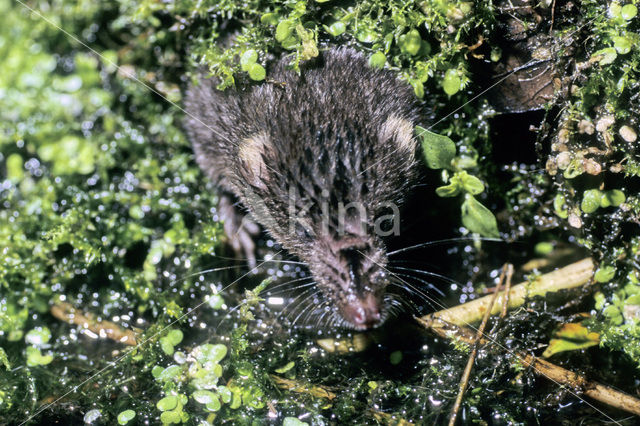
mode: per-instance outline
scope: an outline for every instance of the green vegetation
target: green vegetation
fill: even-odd
[[[0,29],[0,424],[34,417],[33,424],[59,419],[97,424],[180,423],[286,424],[389,423],[403,419],[430,424],[447,416],[468,354],[403,325],[409,336],[400,343],[381,340],[370,352],[341,355],[317,347],[311,336],[298,333],[262,300],[272,278],[291,273],[279,265],[235,285],[244,272],[228,259],[221,224],[216,221],[217,194],[196,165],[181,126],[181,90],[199,65],[218,78],[222,89],[241,83],[269,81],[269,58],[287,54],[295,71],[329,44],[348,44],[367,54],[371,66],[389,68],[409,83],[425,104],[432,128],[418,130],[426,161],[436,181],[430,219],[455,236],[461,224],[472,233],[518,241],[521,261],[535,255],[552,260],[558,246],[582,247],[599,262],[592,293],[571,294],[575,302],[534,298],[504,321],[495,338],[513,349],[541,354],[556,330],[590,316],[566,338],[552,360],[570,368],[588,372],[621,389],[632,390],[640,367],[640,239],[638,235],[640,159],[636,140],[640,127],[640,22],[636,1],[541,2],[524,15],[501,2],[442,0],[404,1],[222,0],[140,1],[27,1],[40,17],[16,1],[0,0],[0,12],[9,24]],[[515,40],[503,36],[506,18],[514,16],[523,34],[552,34],[541,46],[557,61],[544,116],[523,115],[537,130],[536,153],[525,160],[513,153],[528,149],[494,124],[496,116],[486,97],[473,98],[496,81],[485,74],[495,74]],[[557,405],[570,396],[552,384],[540,384],[526,368],[516,372],[505,355],[484,347],[477,361],[463,409],[469,423],[490,417],[519,424],[561,415],[574,420],[595,414],[579,404]],[[464,284],[447,290],[448,301],[465,300],[474,290],[465,284],[474,281],[478,292],[505,259],[506,251],[477,242],[464,248],[460,264],[443,249],[442,266]],[[102,320],[134,332],[139,346],[132,348],[97,331]],[[54,315],[54,308],[68,303],[98,322],[96,329]],[[537,49],[530,56],[548,60]]]
[[[470,231],[484,237],[498,238],[499,234],[496,219],[492,212],[473,197],[484,192],[485,186],[480,179],[468,173],[463,169],[477,167],[477,159],[463,156],[456,157],[456,147],[454,142],[446,136],[438,135],[418,126],[416,132],[422,143],[422,147],[427,165],[432,169],[443,169],[443,180],[447,185],[436,188],[436,193],[442,197],[455,197],[464,192],[464,201],[461,207],[462,224]]]

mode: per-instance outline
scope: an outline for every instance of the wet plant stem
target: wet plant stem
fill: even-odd
[[[423,321],[432,321],[436,318],[452,324],[461,325],[467,325],[481,320],[488,309],[492,315],[501,311],[501,306],[506,303],[507,309],[511,309],[521,306],[528,297],[543,296],[548,293],[582,286],[590,282],[594,272],[594,264],[592,258],[586,258],[582,260],[552,272],[542,275],[531,280],[512,286],[505,298],[509,299],[504,301],[506,291],[496,292],[498,299],[494,305],[492,301],[495,295],[485,296],[457,306],[439,311],[422,317]]]
[[[491,311],[491,309],[495,303],[500,290],[505,280],[505,275],[508,273],[513,274],[513,267],[510,265],[504,265],[501,272],[499,282],[496,288],[496,291],[491,299],[490,304],[483,317],[481,324],[477,330],[474,340],[471,344],[472,348],[460,382],[458,394],[450,415],[448,426],[454,426],[456,422],[457,416],[465,393],[468,386],[471,373],[477,354],[479,343],[482,339]],[[510,274],[507,279],[509,282],[511,278]]]
[[[589,380],[576,373],[526,353],[512,353],[514,366],[531,368],[535,373],[544,377],[559,385],[565,386],[575,394],[581,394],[612,407],[640,416],[640,400],[630,395],[594,381]],[[476,341],[475,335],[471,329],[446,322],[435,316],[430,318],[416,318],[418,322],[428,330],[445,339],[459,341],[471,345]],[[488,339],[481,339],[480,344],[488,343]]]

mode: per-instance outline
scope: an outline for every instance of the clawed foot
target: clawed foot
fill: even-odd
[[[224,230],[234,251],[238,257],[245,257],[250,268],[255,268],[256,264],[256,245],[254,240],[260,233],[260,228],[258,224],[240,211],[235,205],[234,199],[229,195],[223,195],[220,197],[219,208],[220,216],[224,223]]]

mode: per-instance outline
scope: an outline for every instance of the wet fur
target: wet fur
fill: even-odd
[[[385,267],[387,260],[383,241],[371,231],[372,219],[381,214],[384,203],[401,204],[415,177],[417,144],[412,131],[421,116],[412,88],[389,71],[372,69],[363,55],[350,48],[335,48],[324,51],[317,59],[303,64],[300,75],[287,69],[288,57],[277,61],[268,71],[269,82],[221,91],[215,90],[216,80],[204,78],[188,89],[185,101],[187,116],[185,126],[200,166],[223,190],[233,193],[270,234],[291,252],[307,263],[321,290],[338,308],[343,317],[354,306],[368,306],[359,301],[371,296],[382,303],[387,282]],[[338,202],[363,204],[370,222],[364,232],[347,220],[346,233],[339,234],[337,219],[331,215],[328,232],[321,225],[323,217],[321,207],[325,202],[335,214]],[[307,214],[291,228],[288,220],[291,189],[295,197],[297,210],[313,202]]]

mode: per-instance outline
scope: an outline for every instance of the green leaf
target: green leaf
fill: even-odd
[[[386,62],[386,57],[384,53],[379,51],[371,55],[369,59],[369,65],[373,68],[379,68],[379,69],[383,68]]]
[[[614,47],[618,54],[624,54],[622,55],[629,53],[631,50],[632,45],[630,40],[626,37],[618,36],[614,37],[613,36]]]
[[[589,332],[588,329],[581,324],[577,323],[569,323],[567,324],[563,324],[559,330],[554,334],[554,338],[550,340],[549,345],[542,356],[546,358],[551,356],[556,353],[567,351],[576,350],[598,345],[600,341],[599,333]]]
[[[121,425],[126,425],[128,422],[134,418],[136,414],[134,410],[128,409],[118,414],[117,419],[118,423]]]
[[[297,37],[293,35],[291,35],[282,41],[281,44],[284,49],[291,50],[295,50],[299,45],[299,41]]]
[[[608,47],[595,52],[592,57],[599,57],[599,65],[605,65],[613,63],[617,57],[616,49],[612,47]]]
[[[9,155],[6,159],[7,178],[15,182],[21,181],[24,176],[24,163],[21,155],[16,153]]]
[[[203,364],[207,362],[218,362],[226,356],[227,352],[227,347],[222,344],[205,344],[195,348],[192,352],[192,356],[201,363]]]
[[[422,147],[427,164],[429,168],[434,169],[451,168],[451,162],[455,156],[456,152],[456,147],[454,142],[448,137],[431,132],[419,126],[416,126],[416,133],[421,142]]]
[[[162,373],[164,370],[164,368],[158,365],[157,365],[153,367],[151,371],[153,377],[157,379]]]
[[[616,189],[604,192],[600,201],[601,206],[604,207],[612,206],[617,207],[624,203],[626,201],[626,197],[623,191]]]
[[[51,339],[51,334],[50,330],[46,327],[37,327],[25,334],[25,343],[37,346],[45,344]]]
[[[457,179],[454,183],[453,180],[450,184],[436,188],[436,194],[441,197],[446,198],[450,197],[454,197],[461,193],[462,189],[459,181]]]
[[[540,256],[545,256],[550,254],[554,249],[554,244],[550,242],[540,242],[535,245],[534,250],[535,253]]]
[[[193,399],[202,404],[208,404],[217,399],[216,395],[212,392],[207,390],[196,390],[192,395]]]
[[[28,366],[37,366],[46,365],[52,362],[54,356],[50,355],[42,355],[39,348],[31,346],[26,347],[27,363]]]
[[[461,89],[462,83],[459,72],[455,69],[448,69],[445,73],[442,83],[443,89],[448,96],[451,96],[455,94]]]
[[[300,421],[298,418],[294,417],[285,417],[283,421],[282,426],[308,426],[308,423]]]
[[[611,281],[615,277],[616,267],[609,265],[601,265],[595,273],[594,276],[594,280],[597,282],[603,283]]]
[[[176,345],[177,345],[181,342],[183,338],[183,334],[181,330],[174,329],[174,330],[169,331],[166,337],[171,344],[175,346]]]
[[[414,29],[403,35],[399,39],[399,43],[401,51],[408,54],[413,56],[418,53],[421,47],[422,41],[420,34],[417,30]]]
[[[181,366],[177,365],[172,365],[162,370],[158,375],[158,370],[154,367],[152,374],[154,373],[157,374],[156,379],[160,381],[169,381],[181,374],[183,370]]]
[[[221,405],[220,400],[216,397],[214,397],[213,400],[205,405],[207,409],[208,410],[214,412],[219,411],[221,407]]]
[[[581,210],[585,213],[589,214],[595,212],[600,206],[600,200],[602,196],[602,192],[596,189],[589,190],[585,190],[583,194],[583,198],[581,204]]]
[[[479,202],[471,195],[467,194],[461,208],[462,214],[462,222],[465,227],[471,231],[485,237],[499,238],[499,234],[496,219],[492,212]]]
[[[284,366],[275,370],[275,372],[281,374],[286,372],[290,370],[295,366],[295,362],[294,361],[290,361]]]
[[[556,214],[557,215],[561,218],[566,219],[568,216],[568,210],[567,210],[565,197],[561,194],[557,194],[555,198],[554,199],[554,210]]]
[[[163,352],[168,355],[173,355],[174,351],[174,345],[165,337],[164,337],[160,339],[160,345]]]
[[[213,309],[216,310],[221,309],[224,304],[224,299],[218,294],[214,294],[209,297],[208,302],[209,306]]]
[[[173,410],[178,404],[178,397],[174,395],[170,395],[165,397],[158,401],[156,405],[159,410],[162,411],[166,411]]]
[[[458,173],[463,189],[470,194],[475,195],[482,193],[485,189],[484,185],[480,179],[463,171]]]
[[[295,25],[289,20],[284,20],[279,23],[276,28],[275,37],[277,41],[281,43],[291,36],[292,36]]]
[[[166,411],[161,414],[160,419],[163,424],[171,424],[176,423],[176,424],[181,422],[181,418],[180,413],[179,413],[175,411]]]
[[[250,78],[255,81],[260,81],[264,80],[266,76],[266,71],[265,69],[262,65],[255,63],[248,67],[248,73]]]
[[[402,351],[395,351],[390,354],[390,363],[393,365],[397,365],[401,362],[403,358],[403,354]]]
[[[252,49],[251,49],[244,52],[241,57],[240,60],[241,69],[244,71],[248,71],[250,66],[256,63],[256,62],[258,58],[258,54],[256,50]]]
[[[218,393],[222,402],[227,403],[229,403],[232,399],[232,392],[225,386],[219,386],[218,389]]]
[[[8,357],[5,351],[1,346],[0,349],[0,363],[2,363],[2,364],[8,372],[11,368],[11,366],[9,362]]]
[[[340,21],[336,21],[329,26],[324,26],[325,31],[334,37],[336,37],[342,34],[346,31],[346,25],[344,22]]]
[[[415,95],[421,100],[424,96],[425,92],[424,91],[424,85],[421,80],[415,79],[410,79],[409,82],[413,88],[414,90]]]
[[[376,33],[373,29],[369,28],[361,28],[356,34],[356,38],[362,43],[372,43],[379,39],[380,35]]]
[[[631,4],[625,4],[621,9],[621,17],[625,20],[630,20],[634,18],[637,14],[637,8],[635,5]]]
[[[261,22],[267,25],[273,26],[278,24],[280,20],[280,17],[275,13],[266,13],[260,18]]]

